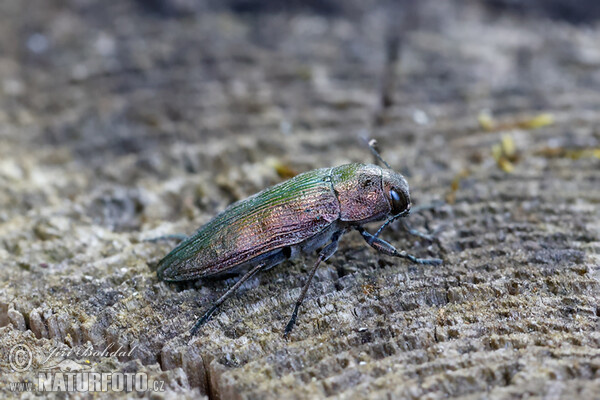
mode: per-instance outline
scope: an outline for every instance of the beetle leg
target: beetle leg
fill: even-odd
[[[412,228],[408,222],[404,220],[401,221],[406,231],[411,235],[415,236],[431,241],[435,240],[436,234],[440,232],[443,229],[439,228],[432,233],[424,233],[418,230]],[[411,208],[411,214],[415,214],[427,210],[434,210],[441,207],[445,205],[446,203],[442,201],[435,201],[430,203],[415,206]]]
[[[201,318],[199,318],[192,328],[190,332],[191,336],[194,336],[198,330],[205,322],[209,320],[212,315],[223,302],[229,297],[247,280],[257,273],[261,269],[267,264],[261,263],[254,267],[250,270],[244,275],[224,294],[223,294]]]
[[[411,226],[407,221],[403,220],[402,219],[401,223],[403,227],[407,232],[408,233],[412,235],[429,241],[433,241],[435,239],[433,235],[431,234],[425,233],[411,227]]]
[[[447,203],[443,201],[438,200],[430,203],[423,204],[411,207],[411,214],[415,214],[426,210],[434,210],[443,206],[447,204]]]
[[[323,248],[319,254],[306,282],[303,287],[302,291],[296,302],[292,315],[284,331],[284,338],[287,338],[293,327],[296,321],[299,308],[303,301],[309,287],[310,283],[314,276],[317,269],[322,261],[326,260],[334,254],[338,247],[339,239],[345,231],[340,231],[335,233],[330,244]]]
[[[359,226],[355,227],[360,233],[367,243],[376,250],[388,255],[398,257],[405,258],[415,263],[421,264],[432,265],[438,265],[442,263],[442,260],[438,259],[424,259],[418,258],[409,254],[405,250],[399,251],[393,246],[387,242],[381,239],[376,237],[368,232],[363,228]]]
[[[158,236],[160,237],[155,237],[142,240],[145,242],[156,242],[166,240],[176,240],[181,242],[182,241],[186,239],[187,239],[188,235],[182,234],[167,234],[169,235]]]

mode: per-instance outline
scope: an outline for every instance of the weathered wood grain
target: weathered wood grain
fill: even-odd
[[[11,397],[9,382],[35,378],[34,372],[14,373],[5,356],[15,344],[27,344],[34,354],[33,367],[38,369],[52,349],[121,348],[132,354],[118,357],[70,357],[77,362],[89,361],[94,372],[140,371],[166,383],[165,397],[258,399],[271,398],[555,398],[590,399],[600,394],[600,171],[600,31],[597,24],[583,27],[533,16],[491,13],[478,2],[425,2],[418,23],[395,39],[401,46],[392,80],[386,58],[389,5],[374,2],[346,3],[330,9],[295,8],[280,14],[269,8],[240,14],[227,7],[159,0],[151,10],[143,2],[57,1],[10,1],[0,3],[0,369],[0,392]],[[423,267],[375,254],[356,233],[345,236],[337,254],[318,270],[289,341],[281,335],[313,260],[283,264],[250,280],[193,339],[186,332],[193,322],[236,278],[178,285],[158,282],[155,265],[174,245],[143,240],[168,233],[190,233],[230,203],[283,180],[289,174],[351,162],[370,162],[370,154],[358,138],[366,130],[379,139],[385,160],[407,176],[416,204],[442,199],[452,202],[410,218],[416,228],[439,232],[433,243],[407,236],[398,226],[386,232],[385,239],[420,256],[444,258],[442,267]],[[492,157],[492,148],[503,141],[516,149],[499,163]],[[542,113],[550,113],[554,122],[532,130],[531,119]],[[394,90],[385,89],[387,104],[380,105],[383,70]],[[484,111],[496,118],[487,122]]]

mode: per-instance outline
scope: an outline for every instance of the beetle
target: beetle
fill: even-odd
[[[305,297],[311,281],[320,263],[326,260],[336,252],[340,238],[349,230],[357,230],[369,246],[384,254],[407,259],[417,264],[436,265],[441,264],[441,259],[422,259],[398,250],[394,246],[378,237],[384,228],[398,218],[407,216],[411,208],[411,203],[408,184],[404,177],[390,168],[370,144],[371,149],[387,168],[371,164],[355,163],[305,172],[231,205],[178,245],[158,263],[157,272],[159,279],[170,282],[193,280],[210,277],[243,269],[246,273],[200,317],[190,331],[192,337],[227,298],[231,296],[243,283],[260,271],[268,269],[285,261],[321,249],[296,302],[290,319],[284,330],[284,337],[288,336],[296,321],[299,309]],[[368,233],[362,226],[368,222],[387,220],[375,234]]]

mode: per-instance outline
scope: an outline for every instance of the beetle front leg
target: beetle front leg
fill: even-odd
[[[431,241],[435,240],[436,235],[441,231],[443,227],[438,228],[432,233],[424,233],[418,230],[413,228],[406,220],[402,220],[401,222],[405,230],[410,234],[414,236],[419,237],[426,240]],[[426,210],[433,210],[437,209],[446,204],[445,202],[441,201],[433,201],[435,202],[419,205],[411,208],[411,215],[413,215]]]
[[[299,308],[303,301],[309,287],[311,281],[314,276],[317,269],[321,262],[326,260],[334,254],[338,247],[339,240],[344,231],[340,231],[335,234],[332,238],[332,242],[325,247],[321,250],[315,263],[303,288],[301,293],[297,300],[291,317],[288,323],[285,328],[284,333],[284,338],[287,338],[293,327],[296,321]]]
[[[425,233],[413,228],[412,227],[407,221],[403,220],[402,219],[401,223],[406,232],[412,235],[429,241],[433,241],[435,238],[433,234],[431,234]]]
[[[411,209],[410,214],[414,214],[427,210],[434,210],[439,208],[447,204],[446,202],[438,200],[432,202],[415,206],[414,205]]]
[[[175,240],[179,242],[180,242],[188,238],[188,235],[182,234],[169,234],[161,236],[160,236],[142,240],[145,242],[152,242],[152,243],[160,241],[169,240]]]
[[[393,246],[387,242],[373,235],[368,232],[362,227],[358,226],[356,228],[360,233],[367,243],[372,247],[378,251],[391,256],[405,258],[415,263],[429,265],[440,265],[443,261],[440,259],[424,259],[418,258],[409,254],[405,250],[399,251]]]

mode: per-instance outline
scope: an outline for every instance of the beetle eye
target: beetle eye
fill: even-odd
[[[392,215],[396,215],[406,210],[408,206],[408,202],[406,198],[402,195],[392,189],[389,193],[390,195],[392,211]]]

